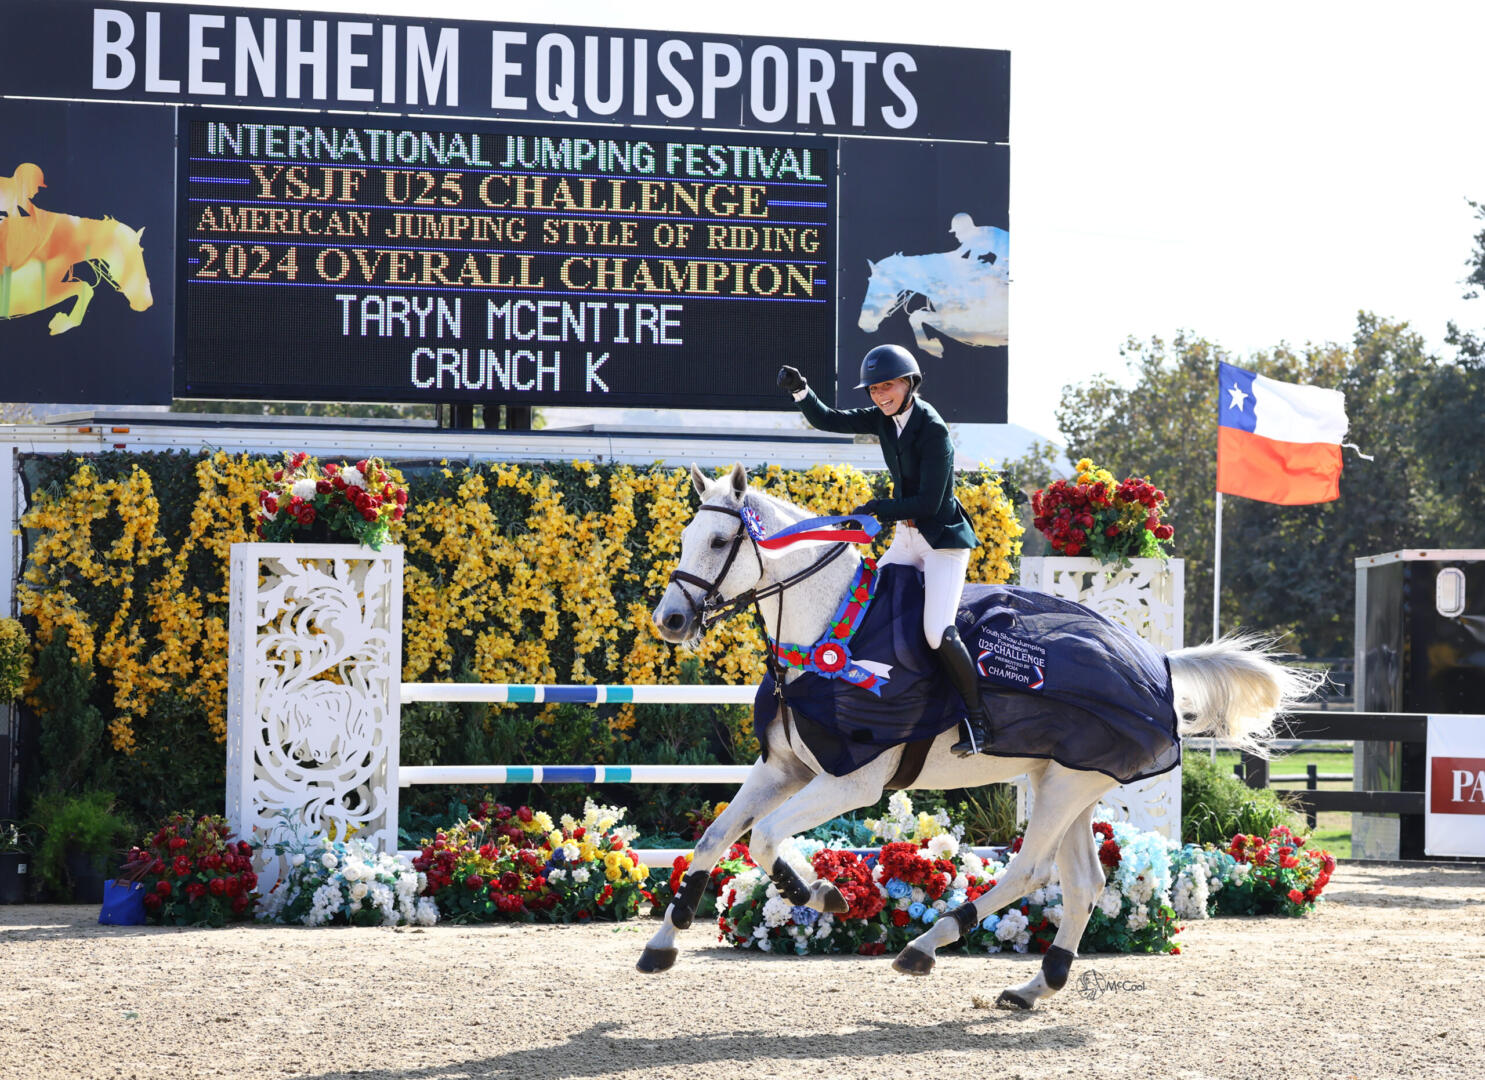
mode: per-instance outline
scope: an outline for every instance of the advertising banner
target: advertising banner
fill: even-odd
[[[1485,857],[1485,715],[1429,715],[1427,735],[1427,768],[1425,786],[1425,854],[1438,856]]]
[[[204,398],[790,410],[773,381],[780,364],[797,366],[828,404],[869,405],[856,383],[861,355],[880,343],[901,343],[920,361],[934,406],[951,422],[1006,422],[1009,302],[1009,54],[990,50],[120,2],[12,0],[0,63],[0,400],[133,404]],[[132,231],[138,250],[47,232],[54,212],[117,225],[115,240]]]

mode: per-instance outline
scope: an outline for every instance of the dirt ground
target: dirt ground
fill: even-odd
[[[986,1008],[1002,987],[1031,977],[1037,958],[945,955],[927,979],[894,974],[887,958],[774,956],[723,948],[701,924],[681,936],[682,958],[669,973],[642,977],[633,967],[653,923],[560,927],[440,925],[426,930],[264,927],[194,930],[99,927],[94,908],[51,906],[0,907],[0,1078],[33,1078],[275,1077],[544,1080],[548,1078],[767,1078],[1058,1077],[1137,1078],[1480,1077],[1485,1064],[1485,870],[1341,865],[1319,910],[1308,919],[1221,919],[1193,923],[1180,935],[1180,956],[1082,957],[1064,991],[1028,1015]]]

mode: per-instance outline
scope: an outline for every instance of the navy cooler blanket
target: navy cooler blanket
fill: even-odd
[[[1163,773],[1179,763],[1180,751],[1168,664],[1163,654],[1123,627],[1078,604],[1015,586],[968,585],[955,623],[980,671],[980,693],[990,718],[995,755],[1050,758],[1068,767],[1103,772],[1123,784]],[[963,705],[941,672],[921,630],[923,591],[921,573],[905,566],[884,567],[877,596],[849,645],[854,658],[892,665],[880,697],[846,683],[806,671],[785,686],[785,701],[806,720],[841,736],[821,743],[827,752],[819,764],[833,776],[853,772],[892,746],[941,733],[964,719]],[[764,730],[773,713],[774,679],[766,675],[755,700],[754,732],[765,745]]]

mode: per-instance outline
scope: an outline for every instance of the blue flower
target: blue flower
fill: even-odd
[[[922,914],[921,918],[924,925],[932,925],[939,916],[939,912],[935,909],[929,906]]]
[[[982,929],[990,932],[994,932],[1000,921],[1000,916],[997,914],[992,914],[983,919],[980,925]]]
[[[915,902],[907,909],[910,917],[915,920],[921,919],[927,909],[922,902]]]
[[[802,906],[796,906],[791,909],[790,916],[795,925],[808,927],[814,925],[818,920],[820,913],[814,909]]]
[[[963,905],[967,900],[967,893],[962,890],[955,890],[946,897],[945,899],[951,909]]]
[[[904,882],[896,878],[892,878],[887,882],[885,886],[888,896],[894,899],[900,899],[908,896],[911,892],[911,886]]]

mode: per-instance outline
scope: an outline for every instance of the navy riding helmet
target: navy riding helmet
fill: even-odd
[[[922,381],[921,370],[916,360],[908,350],[896,344],[886,344],[871,349],[862,360],[860,371],[860,381],[855,388],[864,389],[875,384],[902,377],[911,378],[913,391]]]

